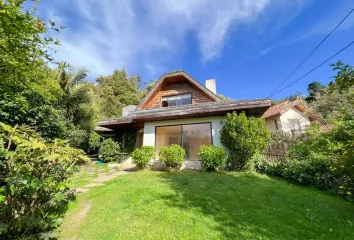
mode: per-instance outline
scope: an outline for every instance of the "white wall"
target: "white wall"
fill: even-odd
[[[301,129],[304,130],[310,123],[308,116],[304,113],[298,110],[297,108],[293,107],[287,111],[280,116],[280,120],[282,125],[282,130],[286,132],[291,132],[291,130],[294,126],[295,125],[288,120],[292,119],[297,119],[300,121]]]
[[[212,116],[214,117],[192,118],[187,119],[169,120],[165,121],[147,122],[144,125],[144,136],[143,145],[148,146],[155,146],[155,127],[158,126],[174,125],[183,124],[202,123],[207,122],[211,122],[212,128],[212,133],[213,145],[222,147],[222,145],[220,141],[220,132],[222,128],[223,124],[223,121],[222,123],[224,117],[220,116]]]
[[[275,119],[267,119],[265,121],[265,125],[268,129],[271,132],[275,132],[277,131],[276,127],[275,122],[274,120],[276,120],[278,123],[278,128],[281,129],[280,117],[279,119],[279,117]]]

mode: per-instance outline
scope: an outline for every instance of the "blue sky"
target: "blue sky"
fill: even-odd
[[[217,83],[217,92],[234,99],[250,99],[267,97],[274,89],[315,47],[354,6],[354,2],[347,0],[197,0],[156,0],[152,1],[136,0],[72,0],[46,1],[42,0],[36,7],[41,18],[54,20],[57,24],[67,26],[59,35],[62,45],[57,51],[56,59],[68,61],[74,67],[86,66],[90,71],[90,78],[93,82],[96,76],[110,74],[115,69],[123,67],[130,73],[139,73],[146,82],[157,79],[164,73],[176,69],[182,69],[204,84],[205,79],[215,78]],[[310,70],[350,42],[354,40],[354,12],[289,81],[290,82]],[[272,98],[278,99],[300,91],[306,93],[307,84],[316,79],[326,85],[335,73],[326,65]],[[341,61],[353,65],[354,45],[335,58],[332,62]]]

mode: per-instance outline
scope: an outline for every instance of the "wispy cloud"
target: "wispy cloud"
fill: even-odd
[[[180,58],[189,38],[196,37],[199,49],[201,62],[212,61],[220,56],[229,37],[239,26],[253,23],[254,28],[261,29],[268,24],[262,22],[266,16],[277,14],[285,10],[289,11],[294,5],[301,5],[305,0],[290,1],[274,0],[225,0],[221,1],[213,0],[162,0],[148,1],[138,0],[134,1],[112,0],[79,0],[75,1],[61,0],[62,1],[41,2],[40,13],[65,23],[67,27],[60,35],[62,46],[58,51],[56,58],[66,60],[75,65],[88,67],[94,75],[108,74],[115,68],[124,66],[131,70],[140,69],[154,75],[158,71],[164,71]]]
[[[260,55],[264,55],[268,53],[270,51],[276,47],[274,46],[270,46],[272,47],[269,47],[265,49],[263,49],[260,53]]]
[[[259,55],[263,55],[274,49],[278,47],[294,44],[312,37],[319,36],[323,35],[324,36],[330,33],[334,28],[348,13],[352,7],[352,4],[348,2],[349,3],[343,4],[339,9],[334,9],[331,13],[327,15],[323,15],[320,19],[314,21],[309,24],[304,28],[300,30],[295,32],[289,36],[261,51],[260,51]],[[354,14],[352,13],[339,27],[334,33],[354,29]]]
[[[314,36],[321,35],[326,35],[347,15],[349,11],[353,6],[352,4],[345,4],[340,8],[335,10],[330,14],[325,16],[321,19],[315,22],[305,29],[299,32],[295,33],[293,37],[292,36],[293,41],[291,42],[296,42],[301,41]],[[345,31],[354,28],[354,14],[352,13],[340,26],[336,31]]]

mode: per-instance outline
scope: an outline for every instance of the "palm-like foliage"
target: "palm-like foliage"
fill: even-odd
[[[66,70],[64,66],[66,64],[62,64],[57,70],[57,77],[59,81],[59,84],[64,93],[64,95],[61,100],[60,103],[61,106],[66,109],[67,119],[72,122],[76,125],[80,125],[87,130],[92,127],[93,118],[95,110],[93,106],[94,104],[94,95],[93,91],[94,85],[86,80],[88,70],[85,68],[72,69],[69,71]]]

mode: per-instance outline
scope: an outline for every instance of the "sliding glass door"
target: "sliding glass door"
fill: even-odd
[[[186,124],[180,125],[166,126],[156,127],[156,150],[157,154],[159,153],[161,148],[168,145],[177,144],[184,148],[186,152],[186,160],[199,160],[198,155],[199,149],[201,145],[212,145],[211,123],[199,123],[197,124]]]

